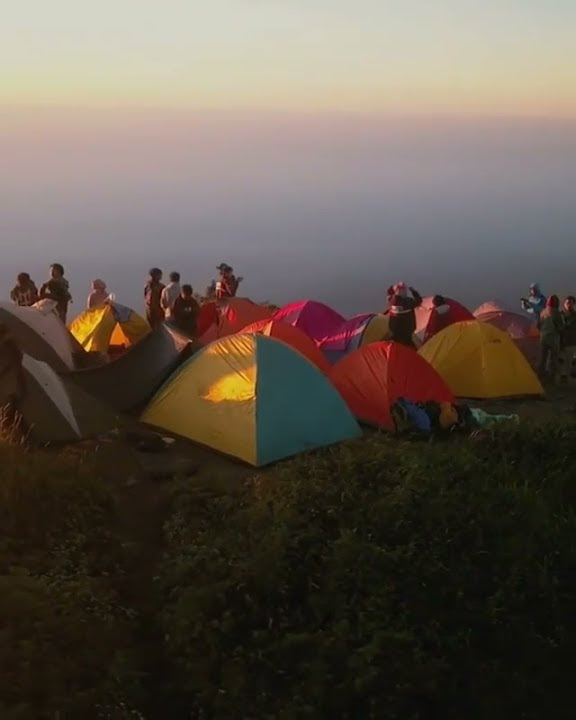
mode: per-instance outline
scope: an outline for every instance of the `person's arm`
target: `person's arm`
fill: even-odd
[[[41,286],[39,294],[40,299],[46,299],[47,295],[47,283],[45,283]]]
[[[170,308],[170,303],[169,296],[167,288],[164,288],[161,293],[160,302],[162,309],[166,311]]]
[[[17,297],[16,288],[13,288],[11,292],[10,293],[10,298],[15,304],[17,301]]]
[[[414,304],[414,308],[418,307],[422,304],[423,300],[422,296],[419,293],[419,292],[412,287],[409,288],[413,296]]]

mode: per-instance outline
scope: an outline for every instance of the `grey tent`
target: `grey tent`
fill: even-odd
[[[169,376],[179,367],[182,362],[193,354],[198,347],[187,337],[164,325],[149,334],[132,347],[122,356],[104,365],[73,372],[67,376],[86,392],[103,401],[118,412],[138,411],[145,405]]]
[[[75,365],[75,354],[84,352],[51,307],[20,307],[6,303],[0,303],[0,323],[8,327],[17,345],[23,353],[48,364],[55,372],[63,372],[73,369]]]
[[[62,443],[76,441],[103,433],[113,429],[119,425],[120,419],[117,414],[107,408],[98,400],[90,396],[68,380],[57,375],[48,364],[24,354],[22,362],[24,373],[23,395],[18,408],[30,437],[33,441],[41,443]]]

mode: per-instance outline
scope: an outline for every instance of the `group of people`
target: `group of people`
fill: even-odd
[[[563,380],[567,379],[571,372],[573,360],[576,355],[576,298],[572,296],[567,296],[561,305],[559,297],[554,294],[546,297],[537,282],[530,286],[528,298],[521,298],[521,305],[524,310],[535,317],[540,336],[541,353],[540,358],[540,373],[554,383],[559,377]]]
[[[169,284],[163,285],[163,272],[158,268],[152,268],[149,274],[149,279],[145,287],[144,294],[147,319],[151,327],[155,328],[165,322],[192,336],[196,336],[197,320],[200,310],[200,306],[194,295],[193,287],[189,284],[180,284],[180,274],[176,272],[169,273]],[[242,278],[236,278],[232,266],[222,262],[217,268],[220,274],[218,281],[213,281],[206,291],[207,299],[224,300],[235,297]]]
[[[170,272],[168,285],[163,283],[163,272],[158,268],[151,268],[144,292],[147,320],[152,328],[156,328],[163,323],[167,322],[187,334],[194,335],[200,307],[194,296],[194,290],[190,284],[181,284],[180,273]],[[65,276],[64,267],[59,263],[55,263],[50,266],[50,278],[38,289],[28,273],[20,273],[17,277],[17,282],[11,293],[11,299],[18,306],[29,307],[44,299],[55,301],[57,311],[63,322],[67,322],[68,307],[72,300],[69,284]],[[217,267],[220,279],[212,281],[206,292],[207,297],[218,300],[235,297],[242,278],[237,278],[232,267],[226,263],[222,263]],[[105,282],[99,278],[93,281],[86,305],[87,309],[94,309],[115,298],[109,292]]]
[[[554,382],[558,376],[567,377],[576,353],[576,299],[572,296],[567,296],[561,305],[558,295],[545,296],[537,282],[530,286],[528,297],[521,298],[521,309],[533,316],[540,335],[541,350],[540,373]],[[170,272],[168,285],[163,283],[163,272],[158,268],[151,268],[144,292],[147,320],[153,329],[166,322],[188,334],[195,335],[200,306],[190,284],[181,284],[180,273]],[[66,324],[68,308],[72,300],[64,268],[59,262],[50,265],[50,278],[38,289],[28,273],[19,273],[16,285],[11,292],[11,298],[18,306],[30,306],[43,299],[55,301],[57,313]],[[384,312],[390,316],[389,329],[392,340],[414,348],[414,334],[417,328],[416,311],[423,299],[416,289],[402,282],[389,287],[387,292],[388,306]],[[218,265],[219,279],[212,281],[205,294],[208,299],[225,300],[236,296],[242,278],[235,276],[233,268],[225,262]],[[427,335],[433,335],[452,322],[450,306],[442,295],[435,295],[432,302],[433,308],[427,331]],[[87,309],[93,309],[113,299],[102,280],[98,279],[93,281],[87,304]]]
[[[64,267],[59,263],[55,263],[50,266],[50,278],[38,289],[28,273],[20,273],[17,277],[17,283],[11,292],[11,299],[17,306],[31,306],[40,300],[46,299],[55,301],[57,311],[62,321],[66,323],[69,304],[72,300],[68,281],[65,277]]]

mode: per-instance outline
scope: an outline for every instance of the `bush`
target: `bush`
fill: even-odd
[[[133,612],[121,607],[113,582],[121,572],[118,539],[113,532],[114,508],[111,495],[94,476],[89,466],[85,467],[75,458],[55,458],[45,453],[26,453],[21,449],[3,444],[1,451],[0,502],[0,662],[1,682],[0,717],[12,720],[35,720],[76,717],[119,718],[137,717],[130,709],[129,696],[136,697],[139,681],[133,650]]]
[[[184,491],[176,497],[174,515],[166,526],[168,549],[162,580],[166,601],[162,617],[166,638],[166,654],[173,667],[173,690],[196,718],[337,718],[422,720],[432,718],[524,719],[561,718],[571,715],[571,660],[576,638],[573,610],[576,539],[572,461],[576,426],[512,429],[482,433],[476,439],[439,444],[405,444],[379,436],[298,459],[247,484],[241,500]]]

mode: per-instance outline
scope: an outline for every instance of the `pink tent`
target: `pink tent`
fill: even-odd
[[[537,337],[539,336],[534,320],[529,316],[506,311],[493,311],[491,312],[486,312],[476,315],[477,320],[488,323],[500,329],[509,334],[511,338],[515,340],[524,338]]]
[[[319,342],[330,334],[345,322],[345,318],[341,315],[327,306],[321,303],[313,301],[301,301],[284,306],[274,314],[273,319],[281,321],[299,328],[315,341]]]
[[[497,300],[491,300],[484,303],[474,310],[473,314],[477,319],[479,315],[482,315],[487,313],[502,312],[509,312],[505,304]]]

